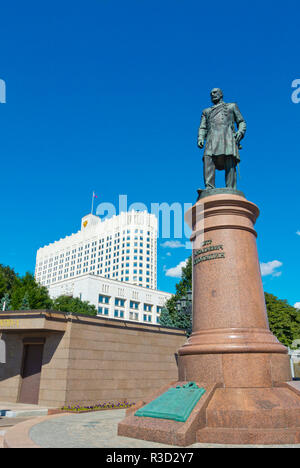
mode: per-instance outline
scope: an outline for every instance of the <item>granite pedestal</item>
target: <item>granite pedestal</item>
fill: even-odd
[[[186,221],[192,226],[193,258],[193,333],[178,353],[178,382],[171,385],[193,381],[207,390],[204,398],[200,399],[186,423],[148,418],[139,418],[134,415],[135,410],[154,399],[157,395],[128,410],[128,416],[119,425],[119,435],[127,436],[179,445],[186,445],[196,442],[242,444],[291,444],[300,442],[300,386],[291,382],[289,359],[286,349],[269,330],[256,243],[254,225],[259,214],[258,207],[246,199],[241,192],[225,191],[201,192],[197,202],[186,215]]]

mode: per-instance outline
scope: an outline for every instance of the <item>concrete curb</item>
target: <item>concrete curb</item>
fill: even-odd
[[[65,416],[65,413],[63,414],[48,416],[42,416],[22,422],[11,428],[7,430],[4,437],[3,444],[3,448],[41,448],[30,439],[29,433],[32,427],[42,422],[63,416]]]
[[[18,410],[6,411],[4,415],[3,416],[11,418],[28,417],[35,417],[44,416],[48,415],[48,409],[43,409],[45,410]]]

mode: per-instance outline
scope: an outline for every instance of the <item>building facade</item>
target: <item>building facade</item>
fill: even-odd
[[[166,302],[172,295],[168,293],[122,282],[90,274],[86,274],[79,277],[67,279],[48,286],[50,297],[54,299],[59,296],[66,295],[79,298],[84,301],[87,301],[95,306],[99,316],[110,318],[121,319],[138,322],[158,324],[161,311]]]
[[[155,215],[144,212],[130,211],[132,212],[124,212],[119,215],[103,221],[97,216],[90,214],[82,218],[80,231],[41,248],[37,252],[36,260],[35,277],[38,282],[48,287],[68,279],[74,279],[86,274],[95,275],[155,290],[157,286],[157,219]]]
[[[6,364],[0,364],[0,397],[2,401],[35,404],[48,407],[58,408],[64,405],[91,405],[112,402],[116,403],[124,401],[136,402],[148,397],[163,386],[177,380],[178,376],[175,354],[186,340],[185,331],[144,323],[135,323],[124,320],[113,320],[97,317],[76,315],[53,311],[32,310],[0,312],[0,332],[6,347]]]

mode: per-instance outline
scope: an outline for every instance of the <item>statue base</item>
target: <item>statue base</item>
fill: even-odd
[[[243,194],[226,188],[201,191],[199,200],[186,215],[192,226],[193,258],[193,331],[189,339],[178,351],[178,381],[163,389],[147,401],[142,402],[127,411],[128,416],[119,424],[118,434],[171,445],[186,446],[196,442],[224,444],[300,444],[300,382],[292,382],[287,350],[270,331],[267,317],[256,244],[255,222],[259,214],[257,206],[247,200]],[[146,404],[171,387],[184,384],[191,380],[207,391],[193,409],[187,421],[182,422],[135,416],[135,411]]]
[[[230,188],[225,187],[223,188],[219,188],[203,189],[199,189],[197,190],[198,196],[197,201],[206,197],[221,194],[233,195],[237,195],[241,196],[245,198],[245,196],[243,192]]]
[[[254,388],[227,388],[219,384],[202,384],[196,382],[198,386],[205,386],[206,391],[193,410],[185,423],[166,419],[134,416],[136,411],[150,402],[169,389],[188,383],[182,380],[163,388],[147,400],[138,402],[135,406],[127,409],[125,419],[118,424],[118,435],[133,438],[169,445],[185,447],[197,443],[249,445],[300,444],[300,382],[291,382],[281,383],[278,387]]]

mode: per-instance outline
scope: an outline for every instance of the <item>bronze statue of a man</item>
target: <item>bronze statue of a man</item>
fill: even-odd
[[[206,189],[210,189],[215,188],[215,169],[221,170],[225,170],[226,187],[236,190],[237,182],[236,167],[240,160],[239,152],[241,139],[243,138],[246,130],[246,123],[240,112],[236,103],[225,103],[223,100],[223,92],[218,88],[214,88],[211,92],[211,99],[214,105],[212,107],[204,109],[201,119],[198,135],[198,147],[202,149],[206,139],[206,143],[203,157],[204,169],[204,180]]]

